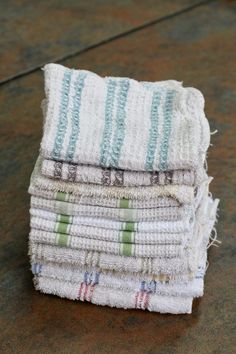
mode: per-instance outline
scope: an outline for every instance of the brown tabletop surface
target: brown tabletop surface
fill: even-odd
[[[11,0],[1,1],[0,92],[0,174],[1,206],[0,272],[0,353],[85,353],[116,353],[171,354],[175,353],[230,354],[236,353],[235,312],[235,285],[236,273],[234,260],[236,225],[236,43],[236,1],[147,0],[93,1],[59,0],[43,1]],[[34,290],[27,252],[27,242],[29,230],[29,197],[27,189],[31,172],[38,154],[42,131],[42,117],[40,102],[44,96],[43,77],[40,67],[47,63],[56,61],[71,67],[92,70],[101,75],[128,76],[141,80],[156,80],[175,79],[184,82],[184,86],[194,86],[202,91],[206,100],[206,114],[210,122],[211,131],[218,130],[218,134],[212,136],[212,144],[208,156],[208,172],[215,177],[210,187],[214,197],[221,198],[219,220],[217,225],[218,237],[223,242],[219,248],[211,247],[209,251],[209,266],[205,280],[205,293],[202,299],[194,301],[192,315],[162,315],[145,311],[112,309],[41,294]]]

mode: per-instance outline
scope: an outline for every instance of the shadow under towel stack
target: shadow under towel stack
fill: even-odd
[[[193,298],[202,296],[207,260],[207,248],[215,221],[218,202],[210,197],[208,187],[211,180],[203,167],[210,141],[209,125],[204,113],[204,99],[201,93],[193,88],[185,88],[177,81],[141,82],[126,78],[102,77],[86,70],[72,70],[56,64],[49,64],[44,67],[46,99],[42,103],[45,123],[40,153],[33,172],[29,189],[31,195],[29,251],[35,287],[42,292],[74,300],[88,301],[95,304],[123,308],[133,308],[173,314],[191,313]]]

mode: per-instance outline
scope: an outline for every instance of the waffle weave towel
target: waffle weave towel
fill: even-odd
[[[67,234],[58,233],[54,232],[49,232],[32,228],[31,229],[29,237],[31,242],[43,243],[48,244],[56,245],[78,249],[82,250],[95,251],[127,256],[144,257],[149,257],[172,258],[180,257],[184,254],[182,245],[170,244],[163,245],[153,244],[145,244],[123,243],[105,241],[97,239],[86,238],[82,237],[78,237]]]
[[[191,237],[191,233],[186,234],[182,233],[149,233],[145,232],[125,231],[116,230],[87,226],[83,226],[74,224],[70,224],[62,222],[51,221],[46,219],[36,217],[32,217],[30,223],[31,228],[50,232],[54,232],[78,237],[94,239],[104,241],[123,243],[146,244],[152,245],[159,244],[182,244],[186,242]]]
[[[38,197],[42,197],[46,199],[72,203],[96,206],[110,207],[115,208],[124,208],[128,209],[130,208],[139,209],[156,208],[178,206],[180,205],[179,201],[171,197],[166,196],[153,198],[152,199],[151,195],[149,200],[145,199],[144,200],[123,198],[116,198],[98,197],[94,197],[83,195],[76,195],[71,193],[67,193],[58,191],[56,192],[49,190],[43,189],[39,189],[31,185],[29,188],[29,193],[34,196]]]
[[[54,262],[62,264],[70,264],[77,265],[81,267],[97,267],[103,270],[127,273],[144,274],[152,275],[158,277],[162,280],[169,279],[188,279],[193,277],[196,273],[200,251],[198,249],[193,255],[186,254],[185,258],[173,258],[165,259],[156,257],[154,258],[129,257],[99,252],[80,250],[58,246],[40,243],[30,242],[29,245],[29,253],[32,262],[37,263],[39,260],[47,262]]]
[[[74,203],[70,203],[62,201],[53,200],[37,197],[31,196],[31,207],[51,211],[56,213],[68,215],[83,216],[100,217],[114,220],[119,221],[130,222],[162,220],[163,221],[173,221],[180,220],[188,216],[193,216],[194,210],[193,206],[187,205],[176,207],[170,207],[156,208],[146,209],[112,208],[107,207],[78,204]]]
[[[185,233],[191,231],[193,227],[193,219],[188,216],[184,219],[176,221],[164,221],[142,222],[121,222],[103,218],[72,216],[50,212],[42,209],[32,208],[31,207],[30,212],[31,216],[34,217],[50,221],[57,223],[66,223],[76,227],[86,226],[99,228],[106,229],[110,231],[114,230],[119,231],[126,231],[146,233]]]
[[[71,70],[57,64],[49,64],[44,67],[46,101],[44,134],[41,145],[41,152],[44,158],[80,164],[86,164],[140,171],[158,171],[182,169],[194,169],[203,164],[210,139],[209,125],[204,113],[204,99],[200,91],[193,88],[186,88],[169,82],[153,83],[143,83],[127,78],[101,77],[91,72],[83,70]]]
[[[219,200],[212,201],[209,197],[208,199],[207,209],[199,215],[202,223],[199,226],[199,233],[196,233],[196,237],[193,237],[190,246],[186,251],[182,258],[172,258],[168,259],[154,258],[128,257],[119,255],[105,253],[103,250],[100,252],[84,250],[79,250],[66,247],[40,243],[31,241],[29,245],[29,253],[33,262],[39,259],[52,262],[74,264],[80,266],[98,267],[104,270],[108,270],[122,272],[128,272],[158,275],[159,274],[171,276],[178,274],[195,274],[199,263],[199,258],[206,249],[210,234],[216,218],[216,212]]]

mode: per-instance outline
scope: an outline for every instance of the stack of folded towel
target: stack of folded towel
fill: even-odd
[[[204,100],[202,94],[194,88],[185,88],[177,81],[141,82],[126,78],[102,77],[86,70],[72,70],[56,64],[49,64],[44,67],[46,99],[42,103],[45,122],[40,154],[33,172],[29,189],[31,196],[31,225],[29,251],[36,290],[75,300],[89,301],[95,304],[127,308],[145,309],[163,313],[191,313],[193,297],[203,296],[203,283],[207,261],[207,249],[215,221],[218,202],[210,197],[208,187],[211,180],[207,175],[204,165],[210,140],[209,124],[204,114]]]

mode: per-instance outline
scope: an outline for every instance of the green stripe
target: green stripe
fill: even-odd
[[[126,222],[125,225],[124,230],[127,231],[133,231],[131,232],[135,231],[135,223],[133,222]]]
[[[66,223],[58,223],[57,226],[57,230],[55,230],[59,233],[64,234],[68,234],[68,224]]]
[[[122,208],[128,209],[129,207],[129,199],[123,198],[121,199],[120,200],[119,207]]]
[[[69,224],[70,222],[70,216],[63,214],[59,214],[58,221],[62,223],[65,223]]]
[[[63,192],[58,191],[56,195],[56,200],[59,201],[65,201],[66,199],[66,194],[67,193]]]
[[[65,234],[59,234],[58,237],[57,244],[61,246],[67,246],[68,244],[69,236]]]
[[[128,231],[123,231],[122,234],[122,243],[133,243],[132,240],[132,232]]]
[[[121,254],[125,256],[132,256],[132,249],[133,245],[129,243],[123,243],[125,244],[121,244]]]

